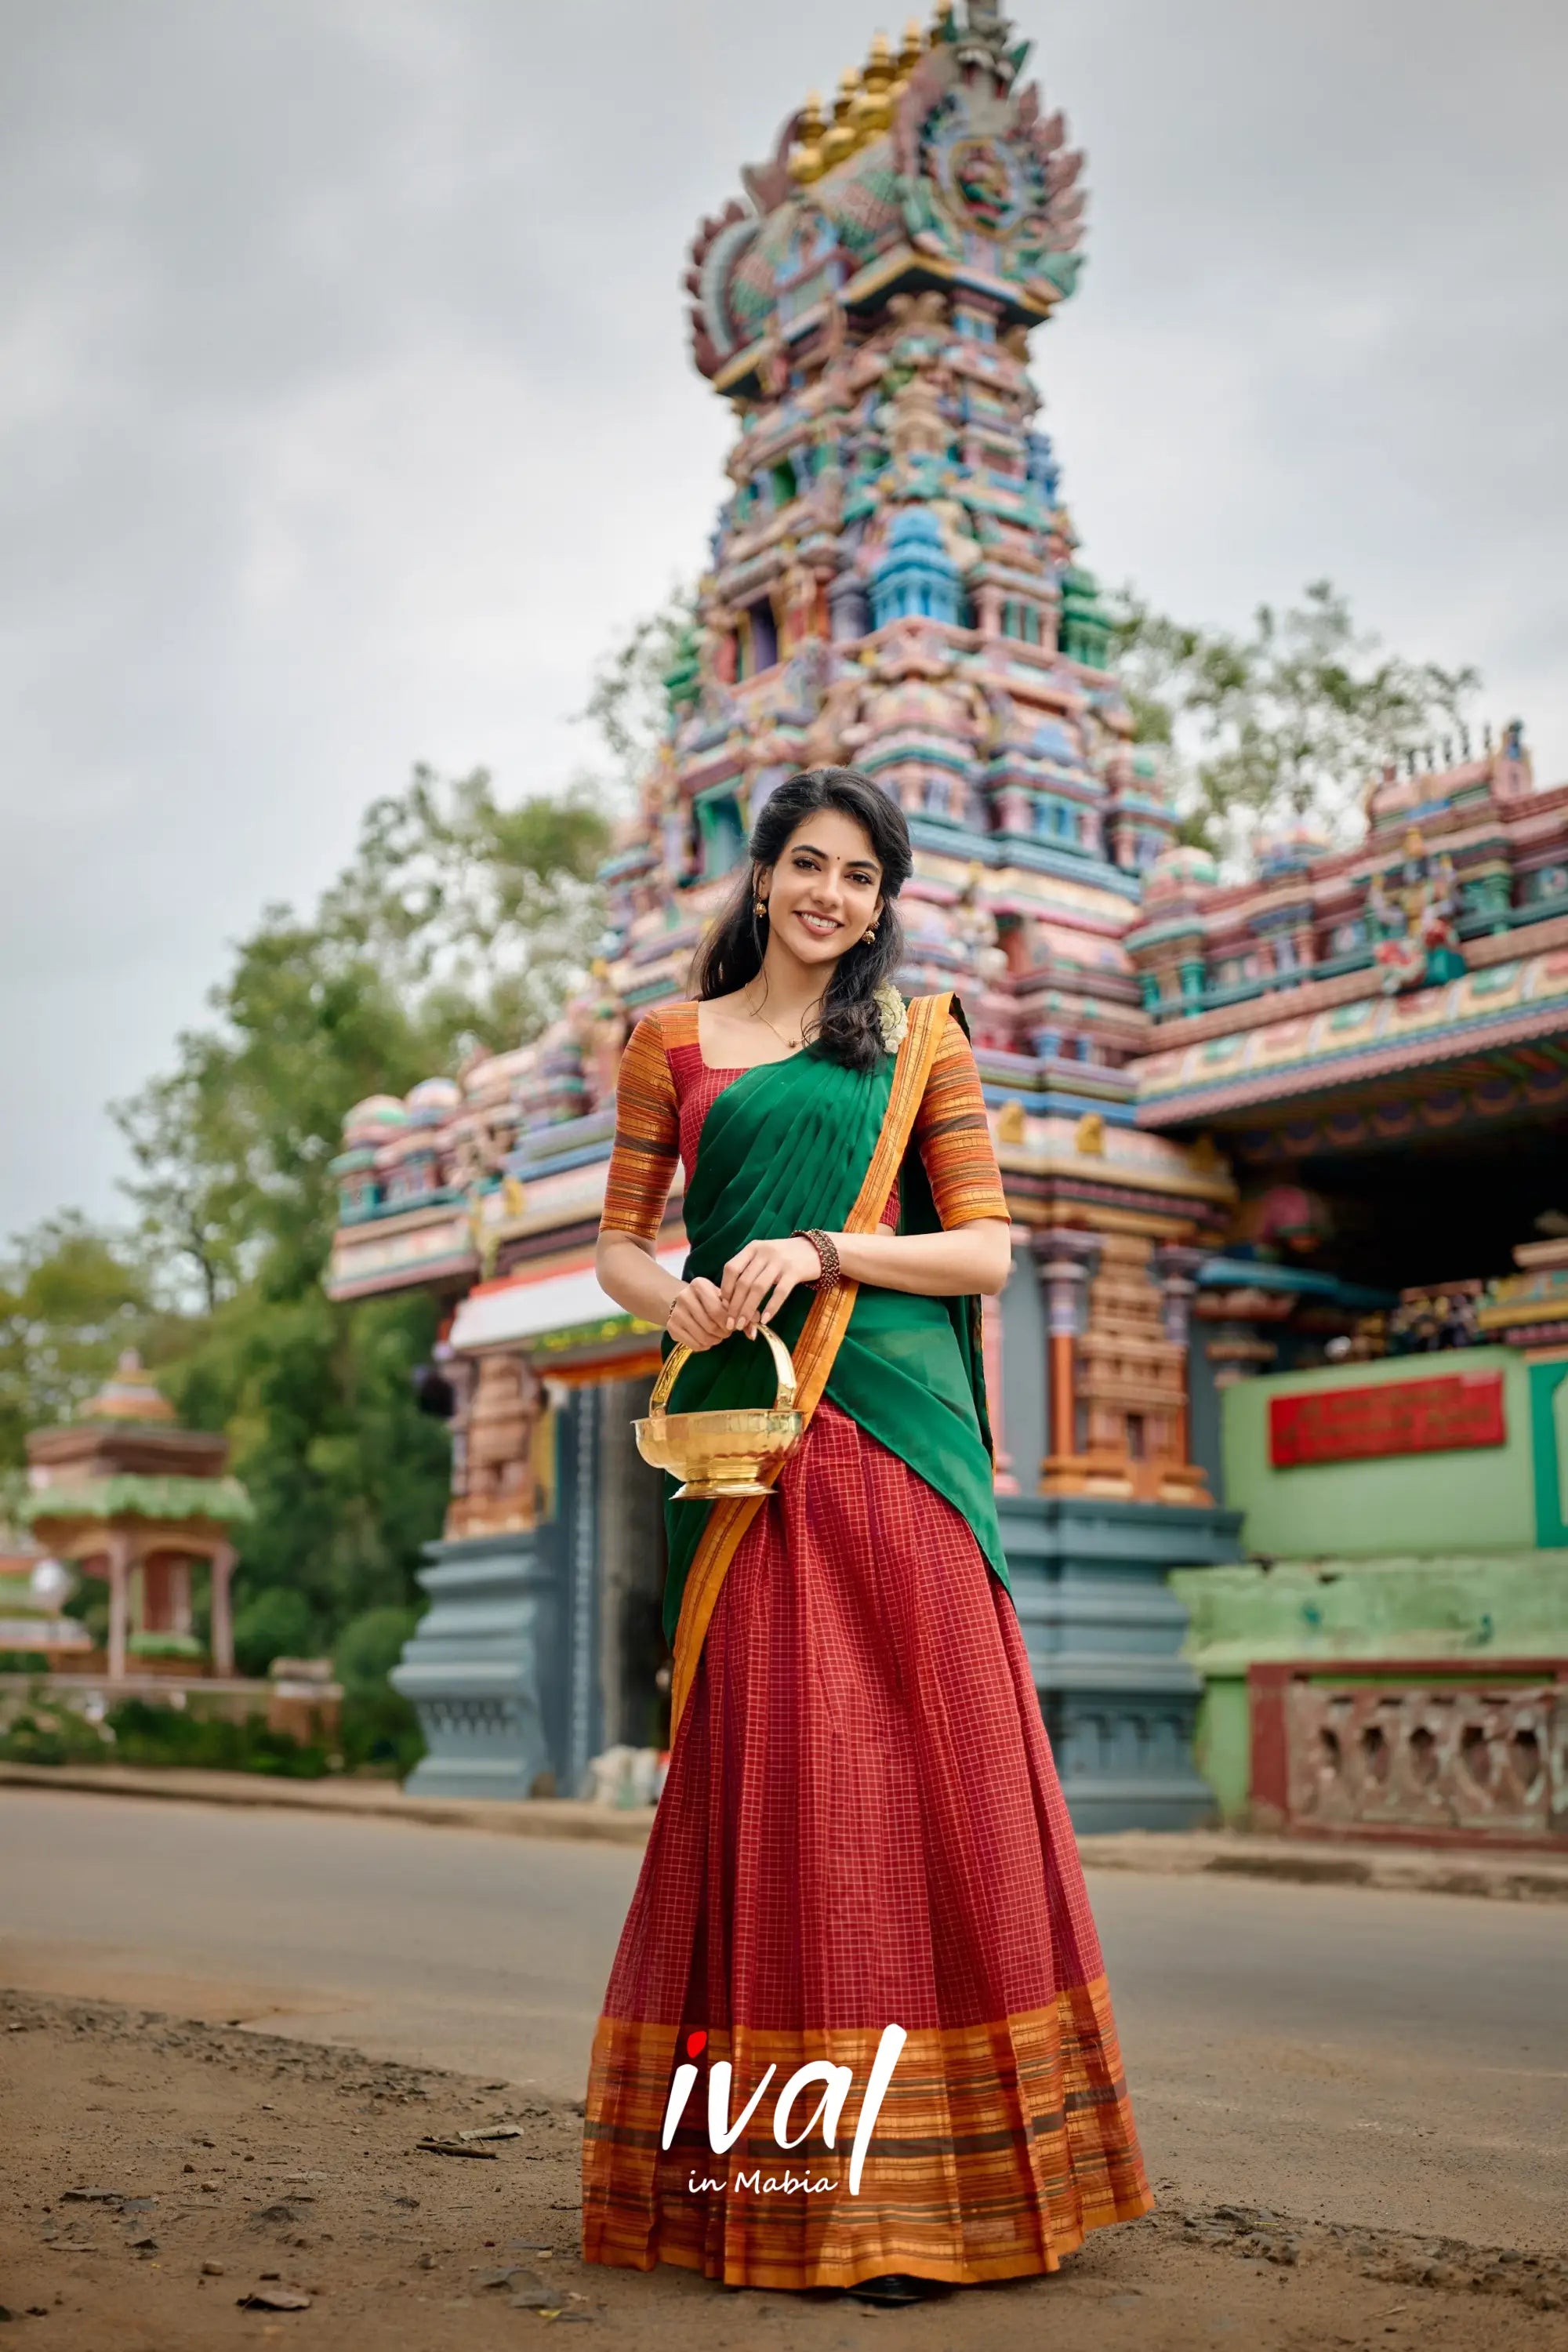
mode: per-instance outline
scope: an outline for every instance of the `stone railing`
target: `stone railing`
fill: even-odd
[[[1442,1842],[1568,1844],[1568,1657],[1521,1660],[1256,1664],[1250,1668],[1252,1826],[1312,1834],[1418,1837]]]

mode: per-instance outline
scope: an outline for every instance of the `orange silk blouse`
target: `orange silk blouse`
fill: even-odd
[[[654,1242],[660,1229],[678,1160],[684,1163],[688,1184],[695,1169],[701,1127],[713,1102],[744,1070],[710,1068],[701,1058],[696,1002],[687,1001],[649,1012],[639,1021],[623,1055],[617,1084],[616,1139],[607,1180],[603,1227]],[[942,1228],[1008,1215],[973,1051],[960,1024],[950,1015],[917,1116],[914,1133]],[[895,1190],[881,1223],[896,1226],[900,1206]]]

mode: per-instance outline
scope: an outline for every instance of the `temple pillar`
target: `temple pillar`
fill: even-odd
[[[522,1357],[491,1355],[479,1359],[482,1377],[471,1419],[467,1506],[458,1527],[426,1547],[418,1580],[431,1601],[389,1679],[416,1707],[427,1751],[405,1785],[414,1795],[522,1798],[576,1793],[602,1734],[600,1548],[606,1509],[602,1454],[605,1405],[602,1389],[542,1381]],[[616,1397],[619,1416],[630,1399]]]
[[[866,583],[852,567],[838,573],[826,591],[832,643],[838,644],[858,640],[868,633],[870,622],[869,603]]]
[[[469,1389],[468,1367],[459,1411],[460,1435],[454,1443],[453,1479],[445,1530],[447,1539],[528,1531],[535,1523],[538,1507],[536,1465],[532,1458],[544,1402],[539,1381],[520,1352],[499,1351],[478,1358]]]
[[[982,1350],[987,1404],[993,1442],[995,1490],[999,1493],[1015,1494],[1019,1489],[1005,1436],[1005,1385],[1004,1367],[1004,1336],[1002,1297],[987,1296],[982,1298]]]
[[[451,1450],[451,1467],[447,1508],[443,1533],[453,1539],[463,1535],[468,1490],[468,1473],[469,1430],[479,1369],[473,1360],[456,1356],[448,1349],[448,1360],[441,1367],[452,1392],[452,1409],[448,1423]]]
[[[597,1513],[599,1709],[605,1743],[663,1748],[668,1746],[668,1703],[658,1680],[668,1653],[660,1621],[666,1563],[661,1479],[642,1459],[635,1444],[634,1420],[647,1413],[652,1380],[610,1381],[603,1386],[596,1489]]]
[[[1100,1260],[1100,1243],[1093,1234],[1050,1227],[1037,1236],[1034,1246],[1039,1261],[1046,1301],[1048,1390],[1048,1451],[1042,1466],[1042,1492],[1076,1492],[1079,1482],[1077,1424],[1077,1343],[1086,1325],[1088,1285]]]
[[[126,1676],[130,1622],[130,1582],[132,1561],[131,1539],[124,1533],[111,1533],[107,1559],[110,1601],[108,1638],[108,1671],[110,1681],[122,1681]]]
[[[1190,1385],[1189,1363],[1192,1309],[1196,1289],[1196,1274],[1206,1255],[1203,1250],[1167,1244],[1154,1251],[1154,1269],[1161,1297],[1163,1324],[1167,1340],[1181,1350],[1181,1397],[1173,1434],[1175,1463],[1184,1465],[1188,1463],[1191,1443]]]
[[[235,1671],[231,1594],[231,1582],[237,1555],[231,1545],[224,1544],[212,1553],[210,1567],[210,1616],[209,1644],[211,1667],[216,1675],[231,1678]]]
[[[1170,1457],[1186,1417],[1177,1407],[1174,1376],[1198,1253],[1156,1261],[1148,1237],[1050,1226],[1033,1236],[1049,1371],[1048,1445],[1037,1494],[998,1495],[998,1513],[1017,1614],[1064,1795],[1079,1832],[1191,1827],[1213,1819],[1214,1801],[1193,1759],[1201,1678],[1182,1653],[1188,1615],[1164,1581],[1170,1567],[1234,1559],[1238,1516],[1215,1509],[1196,1472],[1184,1477]]]
[[[974,591],[974,605],[979,635],[986,642],[1000,637],[1003,598],[1001,588],[990,583],[980,586]]]

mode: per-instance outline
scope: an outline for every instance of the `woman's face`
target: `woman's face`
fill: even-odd
[[[882,870],[865,827],[838,810],[826,809],[805,817],[791,835],[773,867],[758,872],[758,893],[767,900],[770,922],[769,938],[807,966],[832,965],[858,943],[880,916]]]

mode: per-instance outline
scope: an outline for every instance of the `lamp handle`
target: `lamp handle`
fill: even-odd
[[[777,1388],[773,1411],[780,1413],[794,1410],[796,1391],[795,1371],[789,1350],[773,1329],[766,1324],[759,1326],[757,1336],[765,1341],[772,1352],[777,1375]],[[657,1414],[664,1411],[677,1378],[692,1353],[690,1347],[679,1342],[664,1362],[649,1399],[648,1413]]]

